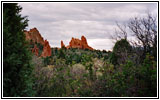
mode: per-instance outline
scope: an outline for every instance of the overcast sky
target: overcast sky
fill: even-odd
[[[106,50],[112,50],[113,44],[114,44],[112,40],[110,39],[112,34],[115,34],[116,22],[122,23],[126,22],[131,18],[138,16],[145,16],[146,12],[150,12],[154,14],[158,13],[157,12],[157,4],[153,3],[19,3],[23,8],[22,12],[20,13],[24,16],[28,16],[29,21],[29,25],[27,29],[28,30],[35,27],[37,28],[43,37],[43,38],[48,40],[52,48],[53,47],[60,47],[61,45],[61,39],[65,43],[63,44],[68,45],[72,37],[79,38],[79,40],[83,34],[87,39],[88,44],[95,49]]]

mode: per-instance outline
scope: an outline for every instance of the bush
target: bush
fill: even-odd
[[[112,54],[110,59],[112,63],[116,65],[117,64],[124,64],[125,62],[126,61],[127,61],[132,50],[132,48],[128,41],[126,39],[122,39],[118,41],[117,41],[114,46],[113,49],[113,54]]]
[[[64,49],[60,49],[58,53],[58,58],[60,58],[65,59],[65,54],[63,50]]]
[[[157,67],[156,67],[157,65],[155,61],[154,62],[154,57],[149,55],[150,54],[147,54],[145,60],[144,58],[144,63],[143,63],[138,71],[139,71],[138,78],[140,82],[144,82],[144,84],[139,86],[139,95],[143,96],[147,96],[146,95],[150,97],[157,96]]]

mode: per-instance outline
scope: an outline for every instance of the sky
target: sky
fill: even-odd
[[[27,30],[36,27],[39,31],[43,38],[48,40],[52,48],[53,47],[60,47],[61,45],[61,41],[62,39],[65,45],[69,45],[69,43],[72,37],[81,39],[81,36],[84,35],[87,39],[88,45],[95,49],[100,50],[112,50],[114,43],[111,37],[114,34],[116,34],[115,29],[117,29],[116,21],[120,24],[124,24],[125,23],[132,18],[139,16],[145,16],[147,12],[149,12],[153,14],[157,14],[157,4],[155,3],[108,3],[110,2],[102,3],[67,3],[46,3],[42,2],[44,3],[19,3],[19,5],[23,8],[21,12],[22,16],[28,16],[29,21],[28,24]],[[128,37],[131,38],[132,36]]]

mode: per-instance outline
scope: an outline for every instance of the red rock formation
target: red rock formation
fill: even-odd
[[[72,37],[71,41],[70,41],[68,46],[65,48],[73,48],[86,49],[93,50],[93,48],[89,46],[85,37],[83,36],[82,35],[81,40],[77,39]],[[62,45],[61,46],[62,48]]]
[[[38,55],[37,49],[38,51],[38,49],[35,43],[41,43],[39,44],[43,45],[43,50],[41,56],[42,57],[52,56],[51,55],[51,48],[47,40],[44,41],[43,37],[41,35],[37,29],[36,28],[32,28],[34,29],[30,29],[29,31],[24,31],[24,32],[26,36],[26,40],[30,41],[29,42],[33,41],[31,42],[35,45],[33,49],[32,47],[32,51],[37,57]]]
[[[46,39],[44,43],[43,51],[41,55],[41,57],[44,57],[51,56],[51,48],[48,41]]]
[[[81,48],[82,50],[81,40],[77,39],[72,37],[71,41],[69,43],[69,48]]]
[[[85,37],[83,35],[81,38],[82,49],[86,49],[93,50],[93,48],[89,46]]]
[[[26,36],[26,40],[30,41],[33,40],[31,41],[35,43],[36,42],[41,44],[44,45],[44,39],[43,38],[37,29],[38,28],[32,28],[34,29],[30,29],[30,31],[24,31],[24,32]]]
[[[65,46],[62,40],[61,41],[61,48],[63,48],[64,47],[65,49]]]
[[[32,47],[32,53],[34,53],[37,57],[39,53],[39,50],[35,44],[33,49]]]

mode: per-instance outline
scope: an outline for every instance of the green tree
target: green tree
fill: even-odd
[[[32,78],[34,77],[31,77],[32,71],[33,69],[30,63],[31,55],[28,49],[28,46],[26,41],[25,40],[25,36],[23,32],[26,26],[27,26],[28,20],[27,21],[26,17],[22,17],[20,13],[22,9],[18,4],[14,3],[3,3],[3,96],[27,96],[33,96],[34,92],[32,88],[33,84],[32,83]]]
[[[64,49],[60,49],[58,53],[59,54],[58,57],[59,58],[65,59],[65,54],[63,50]]]
[[[122,39],[118,41],[117,41],[114,46],[113,48],[113,52],[111,58],[111,62],[114,64],[120,64],[125,63],[128,58],[128,57],[132,50],[132,47],[126,39]]]
[[[43,45],[39,43],[36,43],[36,45],[39,49],[39,56],[42,54],[43,50]]]

